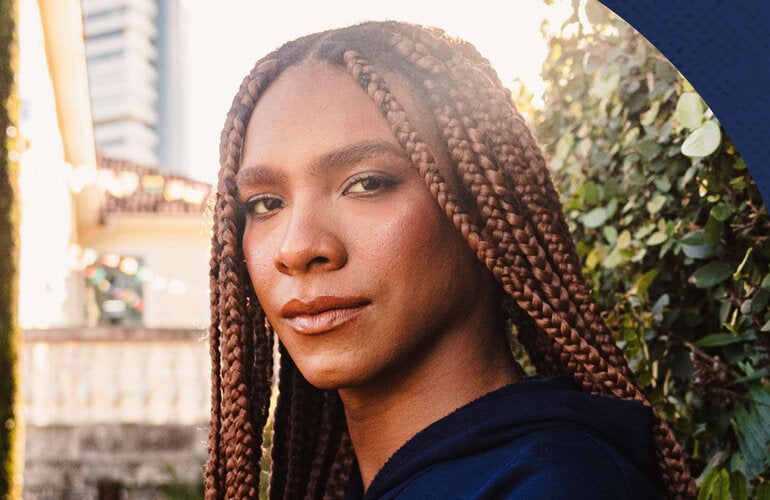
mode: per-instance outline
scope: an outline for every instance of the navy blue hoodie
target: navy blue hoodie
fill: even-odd
[[[392,456],[377,474],[365,494],[357,467],[353,471],[347,494],[347,500],[370,499],[475,499],[479,498],[554,499],[637,499],[660,498],[658,476],[652,437],[652,411],[641,404],[586,394],[573,388],[566,377],[554,378],[529,378],[494,391],[462,407],[419,432]]]

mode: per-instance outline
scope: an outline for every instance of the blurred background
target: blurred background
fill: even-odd
[[[0,334],[16,339],[20,362],[5,356],[0,367],[19,383],[16,412],[7,418],[2,442],[17,450],[10,477],[23,475],[24,498],[201,498],[208,423],[209,371],[207,342],[209,222],[206,209],[218,168],[218,136],[233,95],[256,60],[283,42],[307,33],[370,19],[396,19],[437,26],[474,44],[491,62],[534,129],[550,162],[585,268],[610,325],[644,387],[678,433],[700,484],[710,491],[736,490],[736,497],[769,494],[770,400],[767,381],[770,281],[770,226],[765,206],[728,135],[688,82],[640,35],[593,0],[527,0],[514,3],[491,0],[391,1],[375,5],[351,1],[262,3],[243,0],[196,2],[175,0],[3,0],[3,22],[15,25],[18,45],[9,44],[15,85],[7,87],[7,163],[17,182],[18,260],[3,258],[3,282],[18,283],[17,315],[0,326]]]

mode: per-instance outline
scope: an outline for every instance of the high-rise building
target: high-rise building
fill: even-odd
[[[125,159],[144,165],[157,166],[182,175],[188,174],[187,95],[186,67],[187,63],[187,21],[184,0],[82,0],[85,42],[95,139],[99,152],[108,156]]]

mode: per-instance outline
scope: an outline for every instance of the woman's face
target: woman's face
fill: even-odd
[[[240,200],[247,205],[243,243],[244,258],[258,299],[275,331],[304,376],[313,384],[322,388],[359,387],[429,359],[446,338],[475,330],[469,323],[481,311],[488,316],[491,302],[488,283],[464,239],[444,215],[374,103],[344,71],[312,63],[288,68],[259,99],[246,131],[241,167],[236,180]],[[439,142],[432,136],[431,147]]]

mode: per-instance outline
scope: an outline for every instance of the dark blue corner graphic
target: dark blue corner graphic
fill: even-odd
[[[766,206],[770,206],[770,0],[600,0],[604,5],[612,10],[635,28],[668,58],[701,95],[730,136],[747,165],[760,191]]]

